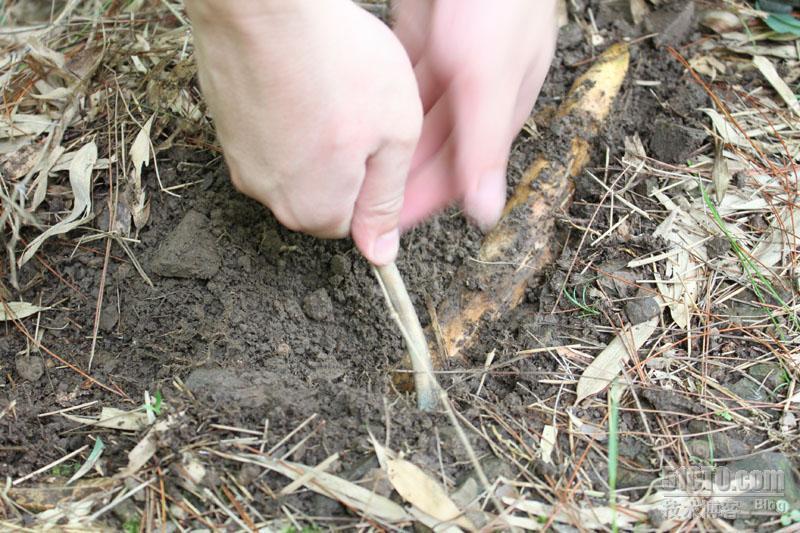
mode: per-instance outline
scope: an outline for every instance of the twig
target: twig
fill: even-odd
[[[80,448],[49,464],[22,477],[12,482],[12,486],[16,486],[21,483],[37,475],[49,470],[58,465],[68,460],[84,451],[90,446],[85,445]]]
[[[414,374],[418,408],[423,411],[431,411],[436,407],[438,384],[433,374],[432,361],[425,336],[401,276],[394,262],[387,265],[373,267],[380,286],[384,295],[392,317],[396,322],[405,341],[410,357]]]

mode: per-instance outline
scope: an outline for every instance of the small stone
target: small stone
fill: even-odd
[[[580,44],[584,41],[584,36],[583,31],[579,24],[575,23],[570,23],[559,29],[558,43],[561,48],[571,48]]]
[[[331,260],[330,265],[330,270],[333,275],[338,276],[347,276],[351,271],[351,260],[345,255],[339,254],[334,256]]]
[[[748,374],[758,381],[759,383],[763,383],[765,387],[772,391],[786,381],[785,373],[783,369],[780,365],[771,363],[761,363],[754,365],[748,369]]]
[[[240,255],[237,260],[238,264],[243,271],[250,274],[253,270],[252,259],[247,255]]]
[[[706,439],[693,439],[686,443],[690,456],[698,458],[702,460],[706,460],[712,458],[712,452],[711,443]]]
[[[106,333],[111,332],[117,324],[119,317],[119,313],[117,307],[111,304],[106,304],[101,311],[99,321],[99,328]]]
[[[743,494],[737,496],[736,501],[741,503],[736,512],[756,511],[760,508],[771,508],[776,509],[781,499],[788,503],[789,509],[796,509],[800,503],[800,490],[795,479],[791,460],[783,452],[765,452],[726,464],[727,469],[730,474],[730,479],[745,489]]]
[[[770,400],[767,392],[759,383],[755,382],[750,378],[742,378],[729,386],[729,390],[735,394],[743,400],[753,402],[765,402]]]
[[[218,272],[221,262],[216,241],[209,231],[209,221],[203,214],[190,209],[175,229],[168,235],[155,254],[150,264],[151,270],[157,274],[166,277],[210,279]]]
[[[280,236],[277,229],[273,227],[268,227],[263,230],[259,244],[259,250],[264,256],[271,257],[278,256],[285,247],[285,245]]]
[[[286,357],[290,355],[292,351],[290,346],[286,343],[280,343],[277,347],[276,351],[276,355],[280,356],[281,357]]]
[[[706,245],[706,249],[709,259],[714,259],[722,256],[730,250],[730,242],[725,236],[717,235],[708,241]]]
[[[653,134],[650,141],[649,148],[655,158],[662,162],[673,164],[679,163],[683,164],[694,151],[701,146],[707,134],[697,130],[683,126],[671,121],[661,119],[655,121]]]
[[[254,482],[261,474],[263,470],[257,466],[253,464],[247,463],[243,463],[240,469],[238,478],[240,483],[245,486],[247,486]]]
[[[22,356],[17,358],[16,363],[16,370],[20,377],[31,382],[37,382],[44,372],[44,367],[41,357],[37,356]]]
[[[625,312],[632,325],[635,325],[646,321],[660,314],[661,309],[657,301],[652,297],[646,297],[642,298],[635,298],[628,301],[625,305]]]
[[[302,308],[305,314],[313,320],[320,321],[327,321],[332,317],[333,311],[333,305],[330,297],[326,289],[321,288],[304,297]]]

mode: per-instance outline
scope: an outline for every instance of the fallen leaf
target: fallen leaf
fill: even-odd
[[[62,413],[62,416],[72,421],[85,425],[94,426],[125,431],[138,431],[148,426],[147,413],[141,410],[131,411],[126,411],[110,407],[104,407],[98,417],[89,417],[73,415]]]
[[[0,304],[0,321],[17,320],[30,316],[41,311],[51,309],[48,307],[41,307],[22,301],[16,301],[12,302],[7,302],[3,304]]]
[[[174,423],[169,420],[163,420],[158,422],[154,425],[128,454],[128,465],[117,474],[117,477],[123,478],[132,476],[142,468],[157,451],[160,434],[165,433]]]
[[[301,464],[278,460],[262,455],[252,455],[252,463],[259,464],[283,475],[293,480],[298,479],[312,473],[302,484],[309,489],[340,502],[345,506],[385,524],[398,524],[412,521],[412,516],[401,506],[391,500],[353,483],[323,471]]]
[[[28,136],[35,137],[43,133],[49,127],[53,124],[53,119],[47,115],[35,114],[26,115],[24,114],[11,114],[8,118],[4,115],[0,116],[0,139],[8,139],[16,137]]]
[[[552,464],[552,453],[556,442],[557,434],[557,428],[552,425],[547,425],[543,428],[541,437],[540,450],[541,458],[543,462]]]
[[[439,524],[446,523],[452,523],[471,531],[477,528],[464,516],[456,505],[450,498],[442,486],[413,463],[397,457],[395,453],[379,444],[373,436],[372,441],[379,461],[393,487],[402,498],[427,515],[435,519]]]
[[[756,244],[752,251],[753,258],[761,265],[765,267],[771,267],[779,263],[783,258],[787,254],[791,251],[791,246],[786,244],[793,241],[788,237],[796,233],[795,228],[800,221],[800,216],[790,207],[786,207],[779,218],[773,217],[769,232]]]
[[[92,467],[96,464],[103,452],[105,445],[101,438],[98,436],[96,440],[92,451],[85,462],[66,483],[66,486],[78,480],[91,470]]]
[[[575,406],[586,398],[603,390],[621,373],[624,364],[630,357],[629,349],[638,350],[650,337],[657,327],[659,317],[654,317],[648,321],[632,326],[625,327],[607,346],[584,371],[577,385]]]
[[[724,143],[734,145],[743,148],[750,149],[754,146],[766,153],[775,153],[783,150],[783,147],[778,145],[770,145],[754,140],[748,140],[739,130],[735,125],[730,122],[717,111],[709,108],[702,108],[701,110],[712,119],[712,124]]]
[[[142,185],[142,166],[149,166],[151,155],[151,147],[150,132],[154,116],[151,116],[144,124],[134,140],[129,151],[129,156],[133,166],[133,177],[128,181],[123,199],[126,204],[136,228],[141,229],[146,223],[149,218],[149,203]]]
[[[630,0],[630,10],[632,19],[635,25],[639,25],[649,14],[649,10],[645,0]]]
[[[80,149],[70,164],[69,178],[73,194],[73,208],[69,215],[34,239],[26,248],[18,262],[19,267],[23,265],[32,258],[41,245],[50,237],[65,233],[79,226],[92,218],[92,201],[91,196],[92,170],[97,159],[97,148],[94,142],[90,142]]]
[[[742,26],[742,22],[740,18],[737,14],[723,10],[708,10],[700,14],[700,24],[705,26],[720,34],[732,31],[738,29]]]
[[[769,59],[763,56],[755,55],[752,60],[754,64],[787,105],[794,114],[800,116],[800,103],[794,93],[784,80],[780,76],[775,67]]]
[[[721,203],[724,198],[731,180],[731,174],[723,154],[722,145],[718,143],[716,150],[713,168],[712,169],[712,180],[714,184],[716,198],[718,203]]]

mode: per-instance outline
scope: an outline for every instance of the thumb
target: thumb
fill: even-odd
[[[384,265],[393,262],[398,252],[400,235],[399,226],[400,212],[403,206],[404,190],[414,146],[405,146],[401,143],[390,143],[381,148],[367,160],[365,178],[355,204],[351,226],[351,235],[357,247],[370,263]]]
[[[462,195],[462,203],[465,214],[484,230],[488,230],[496,224],[500,217],[506,200],[506,170],[511,143],[513,138],[512,130],[514,100],[512,94],[499,94],[495,91],[464,88],[453,95],[454,112],[455,172]]]

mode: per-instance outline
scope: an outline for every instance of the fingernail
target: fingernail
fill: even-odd
[[[391,263],[396,258],[399,247],[399,228],[394,229],[378,237],[373,243],[371,257],[371,261],[378,265],[385,265]]]
[[[506,177],[504,171],[494,171],[484,175],[477,185],[476,189],[466,195],[464,203],[464,208],[467,215],[485,232],[493,228],[501,217],[506,198]]]

